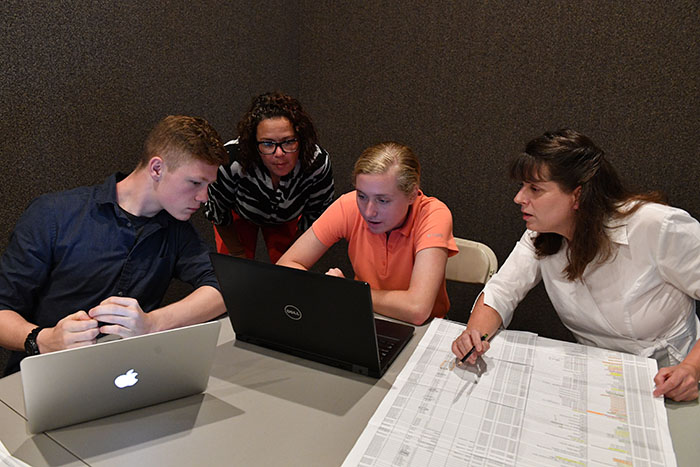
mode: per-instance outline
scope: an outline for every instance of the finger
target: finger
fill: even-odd
[[[679,370],[674,373],[676,384],[674,387],[664,392],[665,396],[677,401],[685,401],[697,399],[698,384],[694,376],[687,372],[680,366]]]
[[[480,331],[476,330],[472,332],[471,331],[470,335],[474,350],[470,356],[465,362],[469,364],[474,365],[479,357],[488,351],[490,347],[490,343],[486,340],[482,340],[482,335]]]
[[[664,393],[664,396],[675,401],[682,401],[686,400],[688,388],[681,385],[673,388]]]
[[[664,395],[663,388],[666,381],[670,376],[671,372],[669,368],[662,368],[653,379],[655,387],[653,393],[653,397],[659,397]]]
[[[660,369],[657,373],[654,378],[654,382],[656,386],[660,386],[667,379],[671,372],[670,368],[669,367],[665,367]]]
[[[98,328],[93,328],[88,330],[76,332],[64,332],[62,336],[64,348],[71,348],[77,346],[88,345],[95,342],[99,332]]]
[[[138,305],[138,301],[136,299],[129,297],[111,296],[101,302],[100,305],[107,305],[111,304],[115,305],[128,306]]]
[[[112,303],[99,305],[90,310],[89,315],[93,318],[98,318],[102,321],[113,322],[107,319],[107,316],[132,316],[139,311],[134,308],[128,306]]]
[[[477,360],[479,356],[475,351],[466,361],[467,364],[471,365],[475,365]]]
[[[98,325],[97,321],[91,318],[87,317],[86,319],[69,319],[62,322],[60,327],[66,332],[73,333],[77,333],[85,331],[92,329],[97,330]]]
[[[692,383],[684,395],[682,401],[692,401],[698,399],[699,393],[698,386],[697,382],[692,382]]]
[[[468,332],[464,331],[453,343],[453,345],[456,351],[454,352],[457,357],[461,359],[468,351],[472,346],[471,339]]]
[[[135,335],[133,331],[125,326],[111,324],[100,327],[100,331],[104,334],[116,335],[123,338],[130,337]]]
[[[73,320],[89,320],[91,319],[87,312],[86,313],[84,310],[80,310],[66,317],[67,318]]]
[[[103,328],[107,325],[117,325],[128,328],[133,327],[134,318],[130,316],[111,314],[100,315],[95,318],[99,318],[100,328]]]
[[[467,345],[466,351],[470,351],[473,346],[475,348],[475,352],[480,352],[482,348],[481,333],[478,329],[470,329],[466,331],[466,335],[469,337],[469,341]]]
[[[670,373],[665,381],[661,385],[657,385],[657,386],[653,394],[657,397],[662,395],[666,396],[671,397],[669,393],[673,393],[682,381],[682,379],[674,373]]]
[[[96,339],[90,339],[92,340],[77,341],[70,344],[65,347],[69,349],[74,348],[85,347],[96,343]]]
[[[81,331],[71,333],[71,338],[75,341],[91,341],[97,338],[100,334],[100,328],[97,327],[97,323],[95,320],[95,327]]]
[[[451,347],[452,353],[458,358],[459,358],[461,354],[461,350],[459,347],[459,338],[458,338],[454,340]]]
[[[478,356],[478,355],[476,351],[472,352],[471,351],[474,347],[470,347],[466,349],[466,351],[457,359],[459,360],[459,364],[473,364]],[[469,357],[465,359],[465,358],[468,354],[470,356]]]
[[[455,341],[456,350],[455,354],[457,358],[461,360],[467,352],[469,347],[465,346],[464,341],[461,339],[457,339],[459,340]]]
[[[669,391],[671,391],[674,387],[674,385],[668,380],[661,384],[662,385],[657,385],[653,392],[653,396],[656,397],[666,396]]]
[[[485,334],[480,330],[478,329],[474,329],[471,334],[472,340],[472,342],[474,342],[477,349],[479,351],[484,348],[484,345],[487,341],[483,338]]]
[[[486,342],[481,339],[481,335],[477,335],[479,336],[472,336],[472,341],[474,342],[475,352],[479,354],[484,352],[485,347],[484,346],[484,342]]]
[[[74,342],[86,342],[90,343],[91,341],[93,344],[100,332],[99,328],[95,327],[95,328],[90,329],[80,332],[72,333],[71,337]]]

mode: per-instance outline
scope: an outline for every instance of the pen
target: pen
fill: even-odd
[[[469,350],[465,356],[460,360],[460,363],[464,363],[474,351],[475,350],[475,346],[473,346],[471,350]],[[481,341],[482,341],[486,340],[488,337],[488,333],[487,333],[483,335],[482,334]]]

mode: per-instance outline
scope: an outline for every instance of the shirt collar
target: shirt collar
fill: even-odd
[[[606,232],[608,236],[612,242],[624,245],[628,245],[628,230],[627,232],[628,219],[626,215],[625,217],[621,218],[610,218],[606,224]]]
[[[95,199],[98,204],[112,204],[118,207],[116,192],[116,184],[127,176],[121,172],[117,172],[108,177],[103,184],[98,186],[95,193]]]
[[[96,187],[95,196],[96,203],[103,205],[111,204],[117,216],[122,217],[128,220],[127,216],[122,211],[117,202],[116,188],[116,184],[128,176],[120,172],[116,172],[106,179],[104,183]],[[162,227],[166,227],[168,224],[168,217],[171,217],[165,210],[161,210],[152,218]]]

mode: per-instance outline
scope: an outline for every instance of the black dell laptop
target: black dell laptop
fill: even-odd
[[[415,328],[408,325],[375,318],[373,313],[370,288],[367,283],[238,258],[212,252],[211,258],[237,339],[377,378],[381,377],[412,336]]]

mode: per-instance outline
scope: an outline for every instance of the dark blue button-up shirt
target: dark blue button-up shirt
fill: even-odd
[[[125,176],[115,173],[103,185],[78,188],[63,192],[44,195],[33,201],[18,222],[0,262],[0,308],[16,311],[30,322],[43,327],[53,327],[62,318],[79,310],[87,311],[109,296],[118,295],[137,299],[142,309],[147,312],[159,307],[172,278],[178,278],[196,288],[207,284],[219,289],[208,255],[209,249],[189,222],[178,221],[162,210],[140,229],[135,228],[116,202],[116,183]],[[24,352],[12,352],[5,374],[17,371]]]

